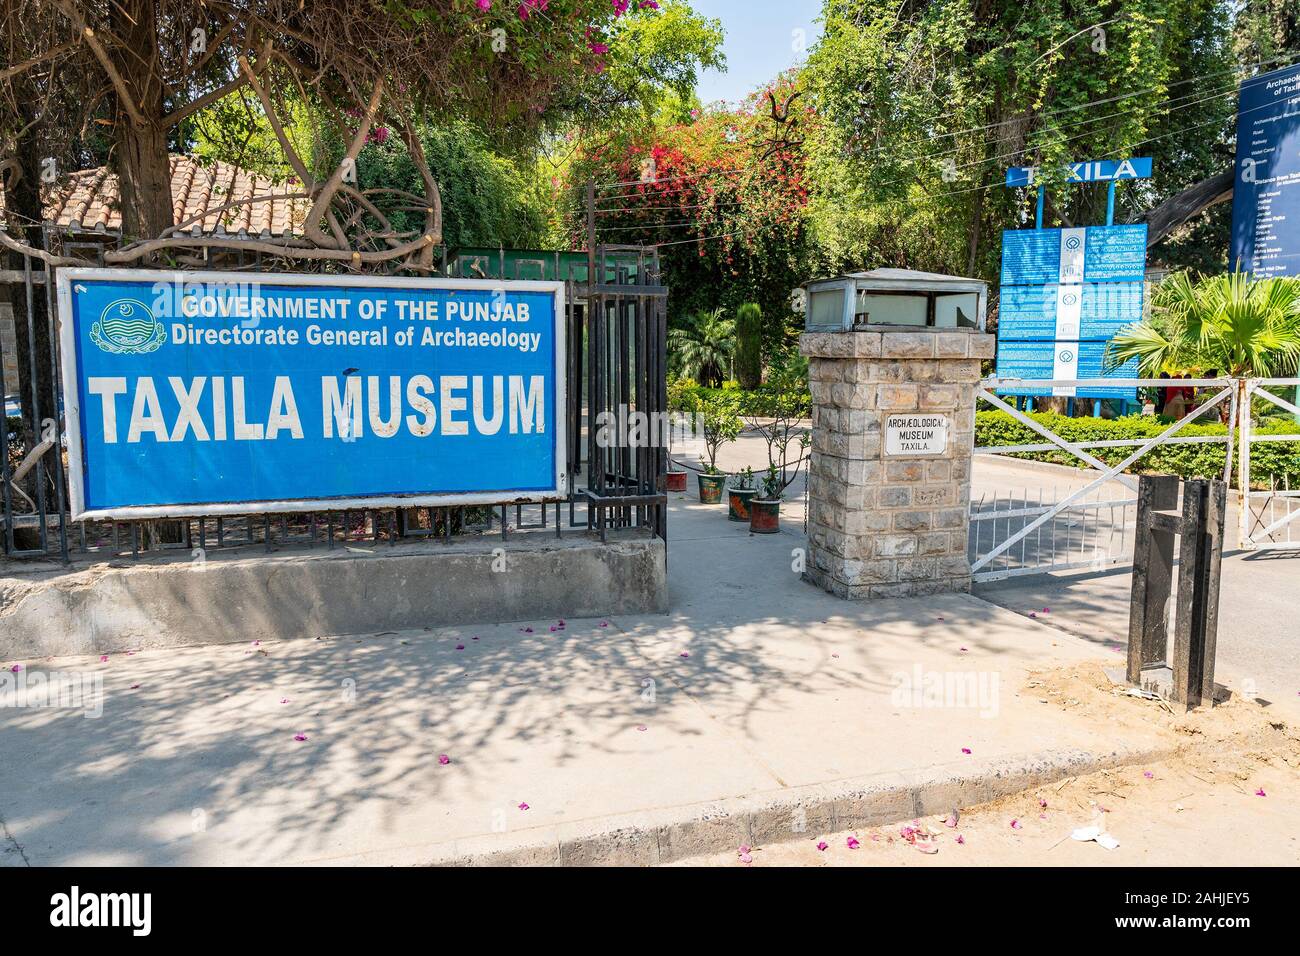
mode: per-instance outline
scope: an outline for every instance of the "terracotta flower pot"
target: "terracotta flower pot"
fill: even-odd
[[[776,533],[780,531],[779,520],[780,499],[768,500],[756,498],[750,502],[750,530],[754,533]]]
[[[682,492],[686,491],[687,483],[687,471],[668,471],[666,474],[666,490],[670,492]]]
[[[722,500],[722,494],[727,478],[726,474],[698,474],[699,502],[711,504],[718,503]]]
[[[728,492],[728,516],[731,521],[750,521],[750,502],[758,493],[757,489],[740,489],[730,488]]]

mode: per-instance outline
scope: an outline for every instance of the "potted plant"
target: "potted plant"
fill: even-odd
[[[780,472],[775,465],[770,464],[762,481],[762,496],[750,500],[750,528],[752,533],[776,533],[780,530],[779,521],[780,504],[784,488]]]
[[[768,384],[754,402],[748,417],[751,427],[759,433],[766,443],[769,463],[762,482],[761,494],[750,501],[751,531],[757,533],[776,533],[779,529],[779,509],[785,490],[796,480],[803,465],[811,439],[804,421],[810,411],[810,400],[807,389],[804,367],[795,359],[789,359],[771,373]]]
[[[747,467],[732,477],[729,487],[728,504],[728,516],[731,521],[750,521],[750,501],[759,493],[755,485],[755,477],[752,467]]]
[[[742,424],[732,401],[721,397],[707,397],[699,402],[696,415],[696,422],[702,434],[705,447],[705,463],[702,473],[697,476],[700,503],[720,503],[727,475],[717,467],[716,461],[721,446],[735,440],[740,433]]]

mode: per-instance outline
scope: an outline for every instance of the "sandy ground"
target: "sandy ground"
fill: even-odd
[[[740,850],[676,862],[680,866],[1289,866],[1300,864],[1300,836],[1293,817],[1300,802],[1300,729],[1255,702],[1237,699],[1218,704],[1212,713],[1172,714],[1163,704],[1119,697],[1096,665],[1031,676],[1020,693],[1037,696],[1045,707],[1111,714],[1119,722],[1146,721],[1178,736],[1183,741],[1167,759],[1070,778],[996,801],[944,814],[852,831],[813,833],[789,842],[749,848],[748,863]],[[1120,843],[1116,849],[1072,839],[1073,830],[1097,825]]]

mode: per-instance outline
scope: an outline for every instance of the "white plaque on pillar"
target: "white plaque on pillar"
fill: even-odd
[[[930,414],[914,413],[890,415],[885,421],[885,455],[890,456],[914,456],[943,455],[947,449],[949,422],[948,416]]]

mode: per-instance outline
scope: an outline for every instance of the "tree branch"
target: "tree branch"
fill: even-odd
[[[146,120],[130,89],[103,45],[96,36],[94,31],[79,14],[74,6],[66,0],[54,0],[56,5],[79,33],[105,71],[118,95],[119,101],[135,124],[146,125]]]
[[[196,112],[234,92],[248,83],[248,77],[242,74],[242,70],[237,70],[234,79],[168,114],[162,121],[163,128],[170,128]],[[267,69],[271,61],[272,40],[266,39],[258,56],[258,64],[251,69],[254,76],[263,72]]]

